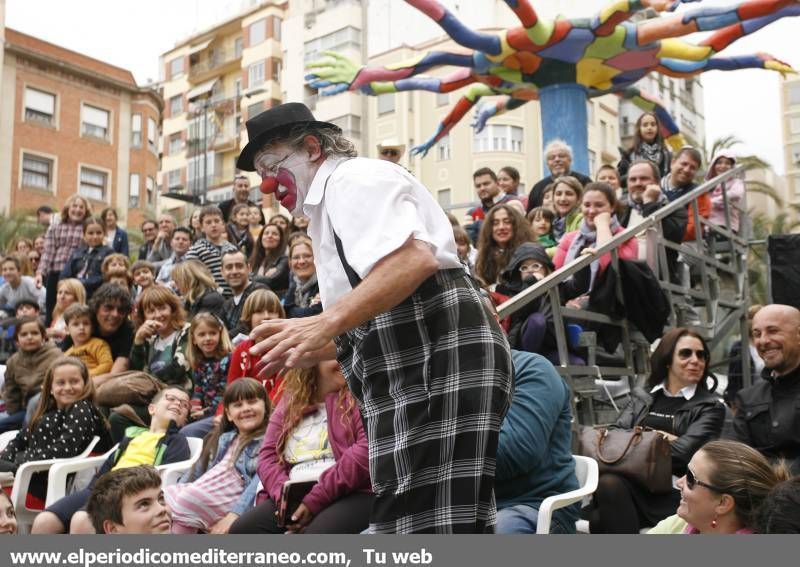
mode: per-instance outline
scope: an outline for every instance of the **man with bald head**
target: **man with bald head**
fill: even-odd
[[[762,375],[764,379],[747,388],[740,390],[735,400],[734,438],[754,447],[770,458],[785,458],[795,475],[800,473],[800,312],[792,306],[773,304],[763,308],[755,315],[752,325],[753,343],[765,365]]]

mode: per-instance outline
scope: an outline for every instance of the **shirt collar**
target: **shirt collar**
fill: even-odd
[[[676,394],[672,394],[666,387],[666,383],[662,383],[655,386],[651,389],[650,393],[653,394],[660,390],[664,391],[663,392],[664,396],[673,398],[682,397],[687,400],[691,400],[694,396],[697,388],[697,384],[692,384],[683,388]]]
[[[321,201],[324,195],[325,185],[326,181],[340,163],[347,158],[335,158],[327,157],[317,171],[304,201],[303,205],[304,209],[306,205],[313,206],[318,205]]]

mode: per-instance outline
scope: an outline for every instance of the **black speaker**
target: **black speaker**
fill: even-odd
[[[800,234],[788,234],[784,235],[772,235],[768,237],[768,252],[770,260],[771,290],[773,303],[789,305],[800,309]]]

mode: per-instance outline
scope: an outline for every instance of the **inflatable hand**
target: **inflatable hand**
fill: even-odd
[[[471,124],[476,134],[481,132],[485,127],[488,119],[496,115],[497,111],[497,105],[493,102],[484,102],[476,109],[473,121]]]
[[[361,85],[354,84],[363,67],[346,57],[336,52],[323,50],[322,54],[328,58],[308,63],[307,67],[310,71],[305,77],[311,87],[318,89],[323,96],[327,96],[341,92],[358,89]]]

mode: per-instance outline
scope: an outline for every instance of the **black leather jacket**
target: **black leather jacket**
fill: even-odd
[[[671,444],[673,474],[680,476],[685,474],[687,465],[696,451],[706,443],[719,437],[723,427],[725,415],[725,408],[720,398],[706,389],[698,387],[695,395],[676,411],[673,424],[673,433],[679,438]],[[616,425],[622,428],[631,429],[642,422],[647,415],[652,403],[652,396],[640,388],[634,388],[631,401],[618,418]]]
[[[767,456],[773,458],[782,457],[795,462],[791,464],[794,472],[800,465],[800,367],[788,374],[777,378],[770,376],[770,371],[765,369],[762,375],[764,379],[738,392],[735,404],[738,409],[733,423],[734,438],[757,449]]]

